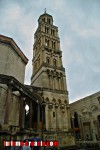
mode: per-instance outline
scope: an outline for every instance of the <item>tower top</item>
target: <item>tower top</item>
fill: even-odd
[[[44,12],[46,15],[47,10],[45,7]]]
[[[47,9],[45,7],[44,12],[44,14],[40,15],[39,19],[38,20],[39,23],[43,22],[47,22],[47,20],[49,20],[49,24],[53,24],[53,17],[47,13]]]

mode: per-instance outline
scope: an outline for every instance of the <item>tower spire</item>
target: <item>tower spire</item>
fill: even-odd
[[[48,12],[47,11],[46,7],[44,10],[44,13]]]

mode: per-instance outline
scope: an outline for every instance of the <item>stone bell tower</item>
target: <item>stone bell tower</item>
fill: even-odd
[[[31,85],[34,86],[41,87],[43,90],[43,97],[46,105],[45,108],[45,124],[46,130],[51,131],[67,131],[70,127],[69,107],[68,94],[66,81],[65,68],[63,67],[62,60],[62,52],[60,49],[60,39],[58,35],[58,27],[56,27],[53,23],[53,17],[50,15],[46,13],[46,11],[41,15],[38,20],[38,27],[34,35],[33,55],[32,66],[33,64],[33,70],[31,80]]]

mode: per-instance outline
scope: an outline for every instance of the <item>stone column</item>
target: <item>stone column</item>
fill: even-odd
[[[65,126],[64,123],[64,118],[65,120],[64,115],[65,111],[64,110],[64,105],[62,103],[60,107],[61,111],[61,128],[63,131]]]
[[[19,101],[20,99],[20,105],[19,118],[19,126],[22,128],[24,128],[25,114],[24,101],[25,98],[21,97],[20,97]]]
[[[52,83],[51,78],[51,71],[48,75],[49,81],[49,88],[53,88],[52,87],[51,81]]]
[[[58,128],[61,129],[61,125],[62,121],[61,118],[62,120],[61,116],[61,112],[60,105],[58,107],[58,115],[59,113],[58,118]]]
[[[76,137],[74,124],[74,121],[75,117],[73,115],[71,119],[72,119],[72,127],[74,135],[75,139]]]
[[[48,112],[49,114],[48,105],[46,102],[45,111],[46,122],[45,123],[47,131],[49,127],[49,120],[48,115],[49,117]]]
[[[78,115],[79,124],[80,130],[80,135],[82,140],[84,140],[84,134],[83,131],[84,133],[83,127],[82,116],[80,115]]]
[[[59,76],[58,81],[59,90],[61,90],[60,80],[61,78]]]
[[[42,63],[46,62],[45,61],[45,52],[42,48]]]
[[[66,106],[67,112],[68,123],[68,127],[70,130],[71,126],[70,115],[70,106],[68,105]]]
[[[58,50],[60,50],[60,42],[58,40]]]
[[[81,126],[80,115],[78,113],[78,119],[79,131],[79,138],[83,139],[82,138],[82,130]]]
[[[42,119],[43,125],[43,129],[46,129],[46,122],[45,109],[46,103],[44,101],[42,104]]]
[[[40,128],[40,106],[38,102],[37,111],[37,130],[41,129]]]
[[[29,125],[31,129],[32,127],[32,118],[33,114],[32,105],[32,101],[30,99],[29,110]]]
[[[91,128],[92,138],[95,143],[96,140],[95,129],[94,125],[93,120],[92,112],[88,112],[89,114],[90,120],[90,124]]]
[[[61,67],[62,65],[62,56],[59,57],[60,65]]]
[[[58,123],[58,113],[59,115],[58,110],[58,104],[55,105],[56,113],[56,130],[59,128]]]
[[[65,91],[67,90],[66,77],[64,74],[63,79],[63,87]]]
[[[54,72],[53,80],[54,82],[54,88],[52,89],[56,89],[56,72]]]
[[[6,102],[5,115],[4,120],[4,124],[10,124],[11,123],[11,119],[10,121],[11,117],[10,119],[11,113],[12,107],[11,109],[12,101],[12,87],[10,86],[8,86],[7,93]]]
[[[52,111],[53,106],[51,102],[48,106],[49,110],[49,128],[51,131],[52,127],[52,115],[51,117],[52,113],[51,115]]]
[[[20,99],[20,104],[19,117],[19,126],[22,128],[24,128],[25,114],[24,100],[26,98],[20,97],[19,101]]]

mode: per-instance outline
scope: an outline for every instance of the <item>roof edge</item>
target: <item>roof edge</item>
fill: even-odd
[[[19,56],[21,57],[25,64],[27,64],[29,60],[28,59],[25,55],[21,50],[13,39],[13,38],[8,37],[0,34],[0,42],[3,42],[11,45]]]

